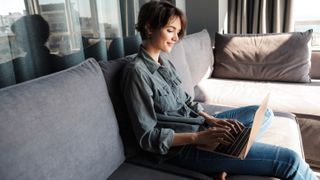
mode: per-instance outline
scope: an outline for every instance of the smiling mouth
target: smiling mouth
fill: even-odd
[[[170,46],[173,46],[175,44],[173,43],[166,43]]]

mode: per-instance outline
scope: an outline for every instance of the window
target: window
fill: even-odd
[[[140,6],[150,0],[126,0],[122,1],[116,0],[10,0],[10,3],[6,3],[0,6],[0,88],[25,81],[61,70],[77,64],[89,57],[93,57],[97,60],[107,59],[112,60],[137,52],[140,44],[141,39],[135,30],[135,25]],[[130,42],[131,46],[125,46],[126,42]],[[131,42],[136,42],[133,46]]]
[[[10,27],[12,23],[21,17],[25,14],[25,7],[23,1],[19,0],[13,0],[13,3],[11,0],[11,3],[7,3],[7,6],[0,5],[0,63],[4,63],[24,54],[21,48],[13,41],[14,37],[14,35],[11,30]]]
[[[297,0],[299,1],[295,1],[295,31],[302,32],[300,31],[305,31],[309,29],[313,29],[313,37],[311,43],[314,50],[320,50],[320,12],[319,14],[320,1],[318,0]]]

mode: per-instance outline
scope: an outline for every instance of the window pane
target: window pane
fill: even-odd
[[[79,17],[76,4],[71,2],[68,0],[39,0],[40,14],[46,19],[49,24],[50,28],[50,38],[48,44],[49,48],[52,53],[58,54],[61,56],[73,53],[80,50],[81,46],[81,39]]]
[[[129,54],[136,53],[141,41],[137,35],[134,27],[140,6],[145,2],[150,0],[121,1],[115,0],[12,0],[4,6],[0,6],[0,88],[12,84],[18,83],[64,69],[77,64],[90,56],[98,60],[107,59],[107,52],[111,59],[111,54],[116,54],[112,57],[122,57]],[[125,21],[121,21],[121,13],[126,14]],[[120,3],[127,3],[122,7],[120,12]],[[11,27],[14,23],[15,31],[11,31]],[[125,33],[123,33],[122,28],[125,24]],[[131,45],[126,47],[126,41]]]
[[[23,50],[20,48],[14,40],[15,38],[10,28],[13,22],[14,22],[25,14],[25,7],[23,1],[19,0],[13,0],[5,6],[0,6],[0,64],[11,60],[19,56],[23,56],[24,54]]]
[[[305,31],[309,29],[313,29],[313,36],[312,41],[311,43],[314,49],[320,49],[320,14],[318,10],[320,6],[320,1],[318,0],[307,0],[301,1],[303,0],[299,0],[294,2],[296,3],[295,10],[296,8],[295,15],[295,20],[296,18],[295,25],[295,31],[301,31],[299,32]]]

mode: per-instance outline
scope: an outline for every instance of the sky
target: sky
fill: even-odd
[[[1,3],[0,10],[0,15],[8,15],[9,12],[18,12],[22,13],[25,8],[24,4],[24,0],[10,0],[10,3],[7,2],[9,1],[4,0],[0,0],[0,5]]]
[[[320,1],[318,0],[296,0],[295,3],[296,3],[295,8],[295,16],[296,20],[320,20]]]

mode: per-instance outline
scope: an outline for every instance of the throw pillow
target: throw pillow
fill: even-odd
[[[123,149],[123,145],[120,137],[116,118],[107,89],[103,75],[97,62],[93,59],[89,59],[73,67],[66,70],[2,89],[0,91],[0,162],[1,166],[0,175],[0,179],[75,179],[79,180],[90,179],[105,179],[113,173],[125,160]]]
[[[176,70],[178,75],[182,82],[181,87],[186,92],[193,97],[194,97],[194,87],[192,79],[192,77],[188,63],[186,60],[185,51],[183,45],[183,41],[181,41],[175,45],[170,53],[166,53],[162,52],[161,55],[162,58],[170,60],[174,66]]]
[[[189,65],[190,70],[192,79],[193,81],[193,86],[195,86],[203,79],[209,78],[212,73],[214,60],[212,45],[211,44],[211,39],[207,30],[206,29],[202,30],[202,31],[188,35],[182,39],[186,59]]]
[[[312,35],[312,29],[305,32],[282,33],[260,34],[247,34],[243,35],[235,34],[226,34],[224,35],[217,33],[215,37],[215,70],[213,74],[214,77],[223,78],[255,80],[274,81],[297,82],[310,82],[310,76],[309,78],[311,52],[310,43]]]
[[[123,58],[110,61],[106,60],[98,62],[101,68],[107,85],[108,90],[115,112],[118,122],[120,134],[124,145],[125,152],[126,158],[137,154],[140,149],[138,142],[134,134],[129,115],[122,95],[120,85],[121,87],[121,82],[122,70],[126,64],[130,62],[133,58],[128,56],[128,57]]]
[[[174,65],[180,78],[182,79],[182,88],[192,96],[196,101],[197,97],[194,97],[195,93],[194,92],[194,87],[203,79],[209,78],[213,70],[213,52],[211,44],[211,40],[209,34],[206,29],[205,29],[197,33],[190,34],[181,39],[179,43],[176,44],[170,53],[162,53],[161,56],[166,58],[170,60]]]

